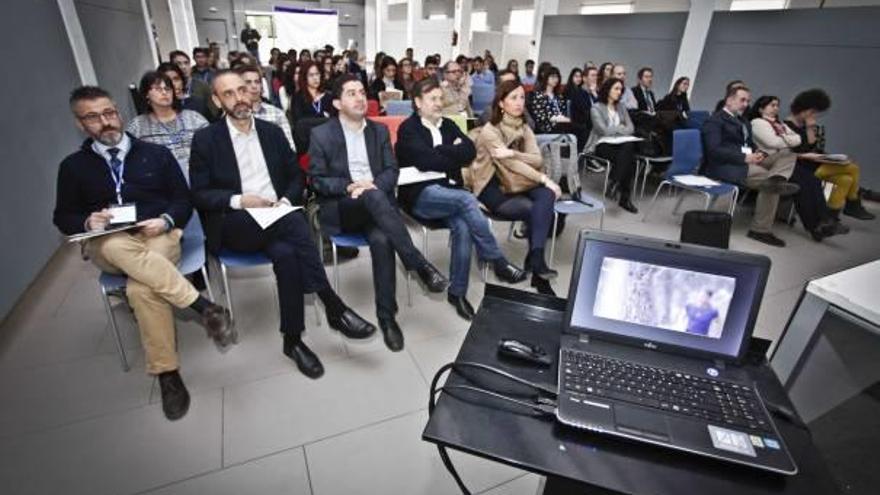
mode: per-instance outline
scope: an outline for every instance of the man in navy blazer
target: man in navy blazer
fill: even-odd
[[[368,239],[371,253],[379,324],[387,347],[394,352],[404,349],[403,335],[395,319],[397,308],[395,294],[395,252],[400,257],[406,269],[416,271],[419,281],[431,292],[443,292],[449,282],[414,246],[396,205],[395,192],[398,176],[398,169],[391,147],[389,131],[384,125],[365,119],[367,98],[365,86],[356,76],[349,74],[339,77],[334,86],[333,105],[339,112],[339,116],[312,130],[309,149],[311,186],[317,194],[320,207],[318,214],[322,229],[328,235],[347,233],[365,233]]]
[[[212,82],[214,102],[227,114],[225,118],[200,130],[194,135],[190,161],[190,182],[195,206],[205,218],[209,248],[215,253],[224,248],[242,252],[262,252],[272,261],[277,280],[284,354],[291,358],[306,376],[316,379],[323,374],[323,367],[317,357],[301,339],[304,328],[303,293],[317,293],[325,307],[329,325],[351,339],[365,339],[375,333],[375,327],[346,306],[330,287],[318,250],[311,238],[307,221],[301,211],[291,212],[263,230],[245,209],[254,208],[270,208],[281,204],[300,205],[303,199],[304,179],[290,145],[281,128],[271,123],[254,118],[250,99],[244,79],[237,73],[227,70],[217,72]]]
[[[136,317],[145,353],[147,373],[158,377],[164,413],[169,420],[180,419],[188,411],[190,397],[180,375],[172,306],[183,308],[189,307],[200,313],[208,334],[222,347],[234,340],[228,311],[204,298],[179,272],[176,265],[181,255],[180,239],[193,211],[185,179],[173,155],[164,147],[137,139],[123,132],[124,125],[114,102],[105,90],[92,86],[84,86],[72,91],[70,105],[78,126],[88,137],[79,150],[65,158],[59,167],[56,202],[53,221],[61,232],[68,235],[112,229],[114,216],[134,207],[137,229],[110,233],[88,239],[83,247],[88,258],[104,272],[127,275],[126,295]]]
[[[476,156],[476,149],[472,140],[451,120],[442,117],[443,101],[443,89],[435,80],[428,78],[416,83],[412,89],[414,113],[400,125],[396,147],[396,153],[401,166],[413,166],[420,170],[446,173],[446,178],[403,186],[398,189],[402,207],[419,220],[439,221],[449,229],[452,248],[450,262],[450,283],[447,299],[461,317],[470,321],[475,315],[474,309],[466,299],[471,261],[472,246],[474,246],[481,261],[491,263],[498,278],[509,283],[519,283],[528,276],[523,270],[511,264],[502,253],[475,196],[463,188],[461,169],[469,166]]]
[[[748,233],[748,237],[773,246],[784,247],[786,243],[774,235],[771,230],[776,214],[779,197],[795,194],[799,189],[798,185],[788,182],[794,166],[777,161],[770,166],[763,163],[767,155],[756,149],[752,139],[751,126],[742,116],[749,105],[750,95],[748,88],[736,85],[728,90],[723,108],[712,115],[702,126],[702,135],[706,158],[705,175],[715,179],[744,186],[758,191],[755,208],[755,213]]]

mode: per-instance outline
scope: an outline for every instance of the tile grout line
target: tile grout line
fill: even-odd
[[[220,422],[220,442],[221,464],[221,469],[225,468],[225,386],[221,390],[221,399]]]
[[[310,472],[308,458],[306,450],[305,445],[299,447],[302,449],[307,480],[308,481],[309,491],[311,495],[314,495],[314,489]]]

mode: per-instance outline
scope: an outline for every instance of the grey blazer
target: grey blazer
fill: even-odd
[[[617,107],[617,112],[620,117],[620,125],[616,126],[612,126],[609,118],[607,105],[603,103],[597,103],[592,106],[590,111],[592,124],[592,130],[584,150],[591,153],[594,152],[599,140],[604,137],[627,136],[634,134],[634,125],[624,104],[618,102]]]

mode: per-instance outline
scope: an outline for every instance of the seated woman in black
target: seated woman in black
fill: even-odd
[[[690,109],[688,97],[687,93],[690,85],[690,79],[687,77],[679,77],[676,81],[672,89],[657,105],[658,112],[668,111],[669,112],[674,112],[676,126],[682,126],[687,120]]]
[[[380,100],[380,93],[391,90],[400,90],[403,94],[403,99],[408,98],[404,87],[397,77],[398,64],[393,57],[386,56],[382,58],[378,73],[368,89],[368,99]]]
[[[570,103],[570,116],[571,124],[578,141],[578,150],[583,149],[592,126],[590,115],[590,109],[593,103],[592,96],[584,87],[584,82],[583,71],[579,68],[573,68],[569,75],[564,94],[566,98]],[[597,69],[593,69],[594,73]]]
[[[561,76],[558,68],[551,67],[539,73],[534,91],[528,94],[527,107],[529,112],[535,120],[535,133],[540,134],[564,134],[571,133],[571,128],[565,125],[572,122],[567,116],[568,101],[562,93]]]
[[[599,102],[591,107],[592,130],[585,151],[609,160],[612,167],[608,194],[613,198],[619,194],[619,205],[625,210],[634,214],[639,212],[630,200],[630,191],[636,167],[635,158],[635,142],[612,143],[613,138],[632,136],[634,132],[634,125],[624,104],[620,101],[624,90],[623,80],[612,77],[606,80],[599,91]]]
[[[323,88],[325,83],[321,69],[317,62],[309,61],[301,64],[299,72],[299,91],[295,93],[291,105],[291,112],[294,122],[309,118],[325,118],[331,115],[332,108],[332,94],[324,92]]]

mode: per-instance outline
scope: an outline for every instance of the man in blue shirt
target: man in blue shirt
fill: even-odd
[[[708,336],[709,329],[712,323],[719,315],[718,310],[711,305],[710,300],[714,293],[710,290],[705,290],[700,295],[696,304],[690,304],[686,305],[686,311],[688,319],[687,332],[698,335]]]
[[[473,72],[471,76],[471,81],[474,85],[478,84],[493,85],[495,84],[495,75],[485,67],[483,59],[479,56],[473,59]]]

